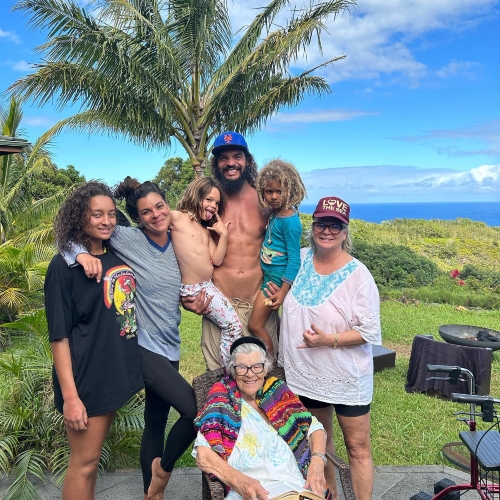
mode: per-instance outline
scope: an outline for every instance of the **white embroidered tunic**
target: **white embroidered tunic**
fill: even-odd
[[[354,258],[340,269],[329,275],[320,275],[314,269],[312,249],[304,248],[301,252],[301,267],[292,287],[284,300],[280,341],[279,362],[285,369],[288,387],[296,394],[327,403],[351,405],[365,405],[371,403],[373,392],[373,369],[372,344],[381,345],[380,310],[380,303],[378,291],[372,276],[364,264]],[[329,334],[339,333],[353,329],[357,330],[366,342],[366,344],[336,348],[328,347],[297,349],[297,345],[303,345],[303,332],[311,327],[312,322]]]
[[[293,453],[289,446],[272,426],[266,422],[256,410],[242,399],[241,412],[241,427],[233,450],[227,461],[230,466],[248,476],[258,480],[264,488],[270,491],[270,498],[288,490],[300,491],[304,489],[305,482],[299,469]],[[193,447],[192,456],[196,457],[196,447],[201,446],[211,446],[199,431]],[[312,423],[309,429],[308,437],[314,432],[324,427],[318,422],[316,418],[312,416]],[[225,499],[230,500],[241,500],[241,496],[235,490],[231,490]]]

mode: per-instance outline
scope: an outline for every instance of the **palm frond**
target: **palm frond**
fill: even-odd
[[[7,473],[10,469],[10,462],[14,459],[19,442],[16,435],[10,434],[11,435],[2,436],[0,439],[0,470]]]
[[[14,481],[9,488],[4,500],[32,500],[38,497],[35,487],[29,478],[29,474],[33,475],[44,483],[46,482],[43,469],[44,461],[40,453],[34,450],[26,450],[18,455],[13,473],[14,477]]]

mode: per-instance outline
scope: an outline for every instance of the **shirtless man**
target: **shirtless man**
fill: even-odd
[[[231,302],[238,315],[243,326],[243,335],[250,335],[247,329],[247,324],[263,278],[260,262],[260,252],[269,216],[268,211],[260,208],[256,190],[254,186],[257,175],[257,166],[242,135],[228,131],[218,136],[215,140],[212,152],[212,172],[222,185],[225,193],[227,203],[222,220],[225,223],[229,221],[227,251],[222,265],[214,269],[212,280],[217,287]],[[208,370],[219,369],[220,329],[207,319],[203,318],[201,346]],[[274,312],[265,325],[270,336],[262,339],[271,355],[277,355],[277,317]],[[181,298],[185,308],[199,314],[204,314],[209,306],[209,299],[203,293],[194,298]]]

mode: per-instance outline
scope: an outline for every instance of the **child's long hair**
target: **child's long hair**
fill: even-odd
[[[278,158],[270,161],[260,170],[257,180],[257,190],[260,204],[264,207],[269,207],[264,198],[264,189],[268,181],[279,181],[281,184],[282,193],[282,200],[286,209],[293,207],[298,210],[299,205],[307,195],[305,187],[299,173],[293,165]],[[286,193],[286,199],[283,198]]]
[[[226,198],[221,186],[217,180],[210,177],[204,177],[196,179],[189,184],[182,195],[177,204],[176,209],[183,212],[191,212],[203,226],[211,226],[218,220],[214,217],[208,221],[203,220],[202,202],[209,194],[214,187],[220,192],[220,200],[218,210],[219,217],[222,217],[226,204]]]

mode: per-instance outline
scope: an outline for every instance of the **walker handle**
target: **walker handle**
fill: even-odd
[[[461,368],[457,366],[442,365],[438,365],[428,364],[427,366],[427,370],[429,371],[438,372],[442,372],[449,373],[455,370],[461,370]]]

